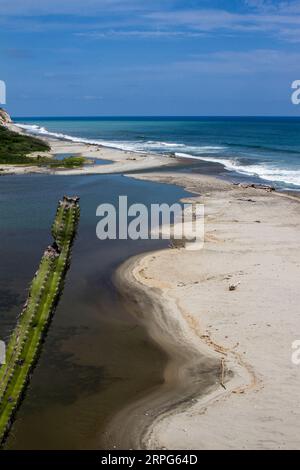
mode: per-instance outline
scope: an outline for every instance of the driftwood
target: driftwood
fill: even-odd
[[[240,283],[240,281],[235,284],[230,284],[229,287],[229,291],[233,291],[236,290],[236,289]]]
[[[225,377],[225,360],[223,357],[221,360],[221,373],[220,384],[225,390],[226,388],[226,387],[224,383]]]
[[[266,190],[264,191],[270,192],[275,191],[275,187],[268,185],[259,184],[253,183],[234,183],[234,185],[244,189],[250,188],[259,189]]]

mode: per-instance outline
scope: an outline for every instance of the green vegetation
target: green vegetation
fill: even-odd
[[[39,268],[34,277],[29,290],[28,298],[7,346],[6,357],[6,364],[0,365],[0,442],[3,443],[12,423],[13,417],[15,413],[23,395],[32,370],[37,360],[39,351],[56,306],[63,289],[65,277],[70,263],[71,250],[79,219],[80,213],[78,198],[70,198],[65,196],[59,204],[52,230],[54,241],[53,245],[47,248],[41,260]]]
[[[76,156],[69,156],[71,157],[67,157],[62,160],[54,159],[55,158],[48,159],[50,158],[44,158],[43,164],[45,164],[48,166],[56,168],[61,167],[68,168],[81,167],[86,161],[84,157]],[[37,163],[39,163],[39,159],[37,159]]]
[[[85,162],[85,157],[73,156],[67,157],[61,160],[41,155],[41,156],[32,157],[26,156],[33,152],[41,152],[50,151],[50,148],[48,144],[41,140],[31,136],[24,135],[11,131],[5,127],[0,125],[0,165],[11,164],[13,165],[18,164],[25,165],[46,166],[52,168],[68,168],[81,167]]]
[[[26,156],[28,154],[32,152],[41,151],[41,152],[50,150],[50,147],[44,142],[36,138],[29,136],[25,136],[14,132],[7,129],[6,127],[0,126],[0,164],[12,164],[19,163],[23,164],[30,163],[32,164],[32,159]]]

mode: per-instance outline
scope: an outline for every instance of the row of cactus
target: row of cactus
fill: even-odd
[[[20,403],[39,353],[42,342],[63,289],[66,273],[70,264],[71,250],[80,216],[79,198],[70,198],[65,196],[59,203],[54,223],[52,227],[52,233],[54,240],[53,245],[47,248],[42,258],[38,269],[30,286],[27,300],[19,317],[18,322],[12,334],[7,347],[6,364],[0,365],[0,443],[3,444],[11,426],[15,412]]]

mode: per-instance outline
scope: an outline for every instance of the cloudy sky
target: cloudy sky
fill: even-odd
[[[7,107],[16,116],[87,115],[300,115],[300,106],[291,105],[291,82],[300,78],[300,0],[46,0],[0,0],[0,79],[6,81],[8,94]]]

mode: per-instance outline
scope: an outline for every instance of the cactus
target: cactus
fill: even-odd
[[[51,231],[54,241],[53,245],[46,249],[42,258],[38,269],[29,288],[28,297],[18,321],[7,346],[6,364],[0,366],[0,442],[2,445],[12,424],[14,416],[23,396],[34,366],[37,361],[42,341],[45,336],[59,298],[63,290],[66,274],[70,264],[72,243],[75,237],[80,214],[79,207],[79,198],[72,198],[64,196],[63,200],[59,201],[55,219]]]

